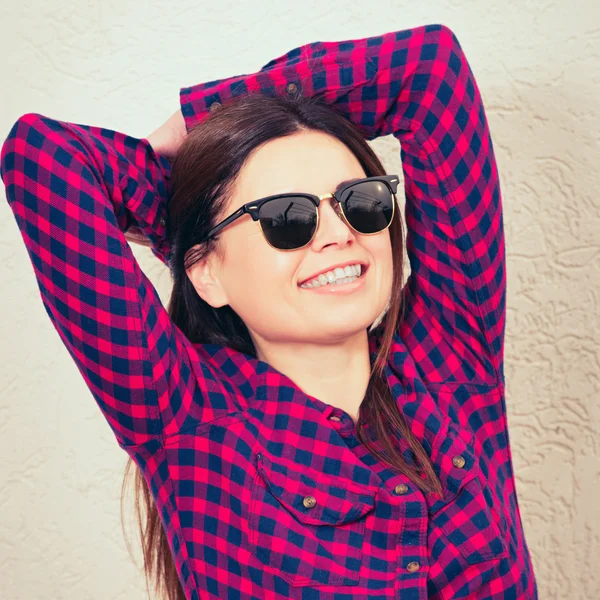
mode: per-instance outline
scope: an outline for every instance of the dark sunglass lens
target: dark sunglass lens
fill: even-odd
[[[368,181],[355,184],[346,190],[340,199],[346,217],[349,223],[358,231],[365,234],[375,233],[384,230],[390,223],[393,216],[395,199],[388,185],[382,181]]]
[[[308,198],[300,196],[288,196],[270,200],[262,205],[259,212],[259,219],[264,234],[269,243],[276,248],[286,250],[299,248],[307,244],[312,237],[317,225],[317,212],[315,204]]]

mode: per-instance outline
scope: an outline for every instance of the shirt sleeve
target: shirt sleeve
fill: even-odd
[[[16,121],[2,148],[0,170],[9,202],[32,263],[45,309],[122,447],[141,444],[164,434],[165,419],[178,423],[177,411],[194,404],[208,409],[203,403],[209,394],[196,382],[203,379],[192,345],[172,322],[154,287],[141,270],[123,234],[132,226],[141,231],[152,241],[152,252],[166,264],[170,258],[166,237],[167,203],[169,191],[169,162],[154,153],[148,142],[106,129],[57,121],[37,114],[26,114]]]
[[[412,271],[405,287],[407,314],[401,325],[401,336],[416,356],[424,378],[431,382],[457,381],[496,386],[503,378],[503,353],[505,318],[505,252],[499,180],[490,133],[480,93],[472,71],[455,34],[447,26],[434,24],[364,38],[329,42],[315,42],[295,48],[265,64],[258,72],[180,88],[181,107],[188,130],[204,119],[210,111],[234,97],[248,93],[287,96],[300,92],[305,96],[318,96],[357,126],[368,140],[391,134],[400,141],[406,202],[407,252]]]

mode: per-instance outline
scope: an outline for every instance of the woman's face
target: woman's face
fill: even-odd
[[[262,234],[259,222],[245,215],[223,229],[220,235],[222,261],[214,253],[207,258],[208,267],[195,266],[187,271],[202,298],[215,307],[229,304],[246,324],[257,345],[276,343],[335,343],[368,328],[385,308],[391,292],[392,278],[392,254],[389,230],[373,235],[361,235],[349,227],[337,214],[328,197],[319,206],[319,225],[315,236],[307,246],[294,251],[281,251],[270,246]],[[318,196],[333,192],[339,183],[349,179],[366,177],[366,173],[352,152],[338,140],[321,132],[310,131],[272,140],[256,150],[246,162],[235,185],[232,197],[222,216],[224,218],[246,203],[278,193],[307,192]],[[343,285],[326,285],[330,293],[322,288],[304,289],[299,285],[314,274],[348,263],[361,263],[366,271],[355,284]]]

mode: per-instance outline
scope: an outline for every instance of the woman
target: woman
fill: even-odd
[[[149,511],[142,529],[147,572],[171,598],[301,599],[398,598],[537,598],[537,590],[517,501],[507,428],[503,365],[506,284],[501,199],[496,163],[480,92],[458,40],[447,26],[429,25],[362,39],[307,44],[269,62],[260,71],[181,89],[181,111],[147,139],[30,114],[19,118],[2,149],[2,174],[10,204],[29,252],[46,310],[124,450],[138,468],[138,490]],[[402,216],[395,205],[399,176],[387,174],[366,140],[391,134],[400,141],[406,199],[407,251],[412,272],[403,286]],[[174,286],[167,312],[134,258],[126,239],[147,244],[171,270]]]

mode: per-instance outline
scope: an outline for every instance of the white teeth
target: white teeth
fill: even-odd
[[[357,278],[356,276],[352,276],[352,277],[343,278],[338,280],[336,280],[335,284],[342,284],[349,283],[356,280]]]
[[[350,265],[343,268],[337,268],[332,271],[320,274],[318,277],[303,284],[299,287],[308,288],[312,288],[319,287],[330,284],[342,284],[351,282],[361,276],[362,268],[360,264],[356,264],[354,265]]]

